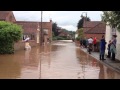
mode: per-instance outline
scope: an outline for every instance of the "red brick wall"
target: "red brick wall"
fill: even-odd
[[[24,26],[23,27],[23,33],[35,34],[35,41],[37,37],[36,36],[38,32],[37,29],[40,28],[41,29],[41,22],[34,22],[30,21],[32,22],[28,21],[17,21],[16,24]],[[48,29],[48,37],[51,38],[52,36],[52,20],[49,21],[51,22],[42,22],[42,28],[44,29]],[[40,31],[41,34],[41,30]],[[38,28],[38,26],[39,26],[39,27]],[[40,35],[40,37],[41,37],[41,36]]]
[[[48,29],[48,37],[51,38],[52,36],[52,20],[49,21],[51,22],[43,22],[42,25],[43,30],[44,29]],[[40,25],[41,27],[41,22]]]
[[[14,49],[15,51],[20,50],[24,50],[25,46],[25,42],[21,41],[18,42],[14,44]],[[30,40],[29,42],[31,47],[34,47],[38,45],[36,43],[35,40]]]
[[[93,37],[94,38],[95,37],[99,40],[103,37],[101,36],[106,34],[85,34],[85,37],[88,38]]]
[[[8,16],[6,17],[6,21],[11,22],[16,22],[16,20],[13,14],[13,12],[10,12]]]

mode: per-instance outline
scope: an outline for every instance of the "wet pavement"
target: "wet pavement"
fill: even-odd
[[[71,41],[57,41],[59,42],[55,42],[50,45],[49,43],[48,45],[41,47],[34,47],[30,50],[23,50],[15,52],[15,54],[9,55],[0,55],[0,79],[118,79],[120,78],[120,74],[117,72],[100,63],[99,62],[99,61],[87,54],[82,50],[81,51],[80,47],[76,47],[75,45],[76,44]]]
[[[108,59],[106,54],[105,57],[106,60],[103,61],[99,60],[99,52],[92,52],[90,55],[95,58],[96,58],[96,60],[100,62],[102,64],[106,66],[119,73],[120,73],[120,60],[117,60],[117,59],[114,61],[109,58]],[[88,53],[86,48],[82,48],[80,49],[86,53]]]

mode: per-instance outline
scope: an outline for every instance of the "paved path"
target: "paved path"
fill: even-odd
[[[107,60],[101,61],[99,59],[99,52],[92,52],[90,55],[95,58],[101,63],[114,70],[118,72],[119,74],[120,72],[120,61],[117,60],[113,61],[108,58],[105,59]],[[81,48],[81,50],[82,50],[87,53],[88,53],[86,48]]]

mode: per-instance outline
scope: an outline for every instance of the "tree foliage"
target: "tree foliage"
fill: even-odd
[[[75,37],[75,31],[68,31],[72,38],[73,40]]]
[[[83,38],[84,37],[83,28],[81,28],[77,30],[78,36],[79,38]]]
[[[58,28],[57,23],[53,23],[52,26],[52,30],[55,36],[58,36],[59,32],[58,34]]]
[[[52,26],[52,32],[53,40],[60,40],[61,38],[61,40],[65,39],[66,40],[72,38],[76,37],[75,36],[75,32],[67,30],[67,29],[62,28],[57,25],[57,23],[53,23]],[[68,36],[58,36],[62,33],[67,33],[72,37],[68,38]],[[60,30],[60,31],[59,32],[59,30]]]
[[[3,54],[14,53],[14,43],[21,39],[22,33],[22,28],[19,26],[18,25],[3,21],[0,21],[0,54]]]
[[[84,21],[91,21],[89,17],[85,18],[87,17],[81,16],[81,18],[78,22],[77,27],[78,29],[83,28],[83,25]]]
[[[113,28],[117,28],[119,32],[120,30],[120,11],[103,11],[102,20],[103,21],[109,25]]]

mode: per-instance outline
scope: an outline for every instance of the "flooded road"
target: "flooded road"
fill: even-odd
[[[41,48],[39,47],[34,47],[30,50],[23,50],[15,52],[15,54],[11,55],[0,55],[0,79],[120,79],[120,74],[116,72],[113,71],[105,66],[101,65],[98,61],[87,54],[80,50],[80,48],[75,46],[75,44],[71,41],[58,41],[60,42],[56,42],[51,45],[47,45]]]

